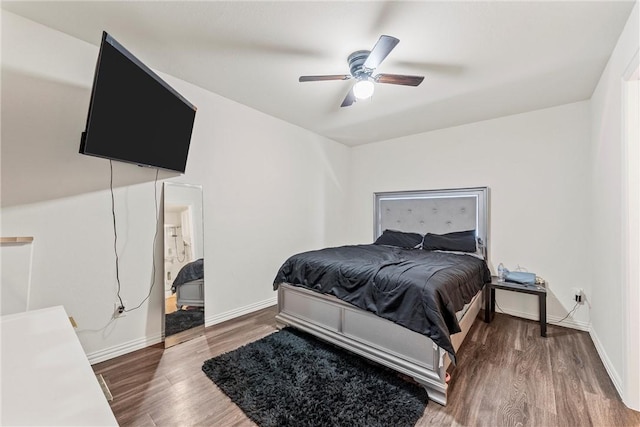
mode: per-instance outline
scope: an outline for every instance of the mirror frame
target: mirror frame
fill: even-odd
[[[180,295],[179,288],[173,291],[173,282],[178,275],[175,269],[167,269],[168,262],[172,264],[177,260],[182,264],[178,270],[182,270],[184,266],[200,259],[204,259],[204,222],[202,185],[173,182],[163,182],[163,270],[164,314],[163,331],[165,348],[184,342],[204,334],[205,294],[204,271],[201,278],[178,285],[187,291],[184,297]],[[182,307],[186,307],[185,311],[202,311],[202,322],[192,327],[166,336],[168,315],[182,310]],[[177,224],[168,224],[167,219],[173,211],[172,207],[184,207],[183,211],[191,209],[191,214],[187,220],[191,223],[188,233],[182,234],[183,221]],[[178,237],[178,228],[182,243],[182,255],[187,256],[190,248],[192,252],[188,260],[181,260],[178,245],[176,240],[175,254],[170,253],[173,248],[167,245],[168,233],[172,228],[174,240]],[[199,190],[199,197],[189,197],[185,194],[184,198],[175,197],[174,193],[180,189]],[[169,308],[171,304],[177,305],[180,300],[185,302],[169,313]],[[204,260],[201,268],[204,270]],[[186,234],[188,242],[184,240]],[[170,290],[171,294],[166,296]]]

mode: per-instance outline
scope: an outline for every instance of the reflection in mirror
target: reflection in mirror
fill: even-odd
[[[202,187],[197,185],[164,182],[164,267],[165,299],[165,348],[204,334],[204,273]]]

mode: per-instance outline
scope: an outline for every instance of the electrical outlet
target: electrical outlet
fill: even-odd
[[[572,290],[574,302],[579,303],[583,303],[584,298],[584,294],[583,289],[579,288],[572,288]]]
[[[114,302],[114,306],[113,317],[115,318],[119,318],[126,317],[126,312],[124,311],[127,306],[127,301],[123,300],[121,304],[120,301],[118,301]]]

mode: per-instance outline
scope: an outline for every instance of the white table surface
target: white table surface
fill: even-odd
[[[1,383],[0,402],[0,418],[2,426],[118,426],[117,422],[62,305],[49,308],[4,316],[0,317],[0,379]]]

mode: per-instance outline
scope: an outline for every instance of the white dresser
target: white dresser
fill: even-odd
[[[1,368],[0,373],[1,390],[0,395],[0,426],[118,426],[117,422],[69,320],[67,314],[62,306],[8,315],[0,317]]]

